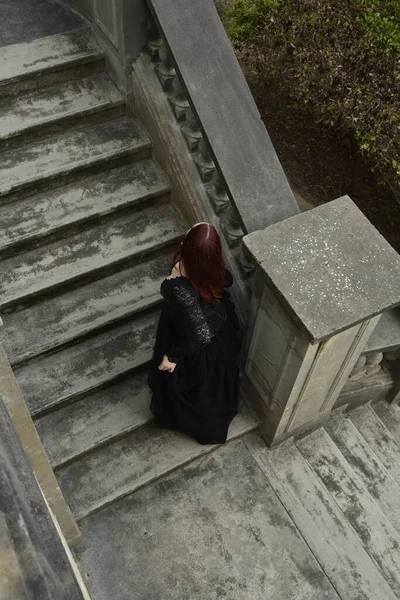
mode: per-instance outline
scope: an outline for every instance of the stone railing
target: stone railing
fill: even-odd
[[[368,374],[372,377],[380,372],[382,354],[377,352],[361,356],[383,312],[400,304],[400,257],[376,230],[347,196],[247,236],[244,241],[248,252],[258,265],[257,279],[262,282],[256,322],[246,366],[246,373],[257,395],[255,403],[264,410],[265,434],[270,443],[275,443],[295,433],[321,424],[339,403],[344,404],[341,394],[349,380]]]
[[[379,401],[396,402],[400,402],[400,350],[390,352],[375,352],[367,354],[363,353],[359,358],[354,367],[336,403],[334,408],[349,408],[368,403],[374,403]]]
[[[221,172],[217,167],[212,154],[212,147],[206,139],[202,131],[201,123],[191,106],[189,95],[184,89],[181,79],[177,72],[173,58],[166,41],[153,21],[150,26],[150,36],[148,44],[149,54],[155,65],[155,71],[168,100],[177,121],[180,125],[182,134],[186,142],[214,211],[219,218],[227,242],[230,248],[235,248],[241,244],[246,228],[234,203],[228,194],[228,189],[223,179]],[[243,260],[243,255],[239,254],[239,259]]]
[[[379,323],[371,337],[368,341],[363,352],[366,355],[378,353],[391,353],[400,351],[400,306],[384,313]]]
[[[369,304],[364,309],[357,307],[359,318],[340,321],[340,314],[354,310],[354,298],[347,298],[346,286],[349,280],[356,292],[358,274],[366,275],[364,268],[365,256],[360,256],[361,236],[354,236],[344,215],[348,211],[361,220],[365,236],[376,232],[347,198],[300,216],[298,207],[212,1],[175,0],[173,11],[164,0],[146,0],[149,10],[147,43],[142,54],[133,62],[133,94],[135,109],[146,125],[155,144],[154,151],[173,183],[173,189],[181,189],[175,200],[189,220],[209,220],[222,232],[226,255],[238,287],[234,294],[247,336],[243,359],[246,364],[242,381],[246,397],[252,397],[265,423],[265,435],[272,444],[305,427],[312,426],[326,418],[330,411],[346,402],[341,395],[361,354],[383,311],[396,303],[388,300],[392,296],[383,271],[379,273],[388,294],[370,309],[379,290],[365,278],[363,283]],[[299,241],[292,261],[298,260],[301,267],[314,264],[315,240],[320,243],[318,260],[324,259],[331,228],[335,231],[335,207],[345,206],[340,227],[353,245],[350,253],[342,236],[341,243],[348,263],[343,262],[343,279],[336,280],[337,290],[329,290],[328,280],[322,279],[316,290],[329,303],[340,289],[349,306],[336,306],[335,324],[331,329],[326,315],[314,312],[312,316],[320,331],[320,337],[307,330],[305,315],[293,313],[293,298],[303,290],[293,291],[291,298],[281,297],[282,291],[268,283],[270,266],[254,254],[251,239],[263,239],[257,249],[281,270],[289,241],[287,233],[294,224]],[[378,357],[366,358],[367,372],[372,376],[380,370]],[[326,218],[324,233],[312,230],[312,225],[325,210]],[[389,253],[394,265],[399,257],[378,237],[383,258]],[[298,286],[297,274],[291,271],[293,290]],[[313,302],[309,299],[308,311],[313,312]],[[310,266],[310,279],[315,274]],[[158,146],[163,149],[157,156]]]
[[[352,406],[370,401],[385,400],[391,402],[399,402],[400,396],[400,308],[395,308],[383,314],[362,352],[337,403],[337,406]]]
[[[10,600],[91,600],[72,555],[44,496],[21,444],[20,436],[16,432],[7,406],[3,398],[3,389],[0,398],[0,585],[0,598]]]
[[[390,402],[400,402],[400,306],[384,312],[372,334],[368,340],[347,381],[336,403],[334,408],[347,407],[352,407],[369,402],[375,402],[384,400]]]
[[[133,64],[134,89],[133,94],[135,108],[152,135],[157,157],[157,131],[152,124],[158,119],[158,130],[163,129],[159,146],[164,145],[178,132],[184,142],[185,152],[180,148],[173,159],[164,160],[163,149],[160,159],[177,188],[191,168],[184,160],[183,155],[192,162],[198,175],[198,189],[194,193],[183,188],[178,203],[190,220],[210,220],[223,234],[229,266],[233,268],[235,279],[239,279],[245,292],[239,300],[242,315],[247,315],[250,297],[247,284],[255,268],[242,251],[243,236],[298,213],[299,209],[234,53],[212,1],[192,2],[188,0],[175,0],[173,11],[164,0],[146,0],[150,11],[146,50],[149,63],[158,80],[159,91],[153,89],[142,102],[140,96],[152,77],[142,54]],[[158,104],[150,119],[146,118],[151,104]],[[168,169],[173,162],[175,171],[183,171],[175,178]],[[140,79],[144,68],[147,76]],[[165,123],[168,118],[174,122]],[[175,147],[180,141],[175,139]]]
[[[75,551],[79,551],[81,547],[81,536],[77,525],[62,494],[55,476],[44,450],[19,386],[2,345],[0,343],[0,396],[15,431],[19,439],[31,468],[49,507],[70,547]]]

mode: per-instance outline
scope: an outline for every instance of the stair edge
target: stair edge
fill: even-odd
[[[104,502],[95,504],[90,510],[76,514],[75,517],[78,523],[82,522],[86,518],[106,508],[115,502],[120,500],[126,496],[134,493],[140,489],[179,469],[219,449],[258,428],[260,424],[253,412],[248,409],[253,418],[254,422],[243,427],[243,429],[234,434],[230,437],[228,433],[228,438],[225,444],[220,444],[211,446],[204,446],[200,452],[194,456],[179,462],[175,465],[168,468],[163,472],[152,477],[145,478],[145,480],[137,485],[132,485],[128,486],[115,495],[107,497]]]

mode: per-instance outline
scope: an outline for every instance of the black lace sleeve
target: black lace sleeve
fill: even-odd
[[[161,287],[161,292],[169,306],[171,314],[180,342],[176,345],[168,350],[167,356],[170,361],[176,363],[180,357],[194,353],[211,342],[213,335],[209,327],[201,306],[199,294],[196,291],[188,282],[179,278],[164,281]]]

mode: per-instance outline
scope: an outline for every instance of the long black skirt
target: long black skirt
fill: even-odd
[[[153,393],[151,409],[158,426],[187,433],[203,444],[225,443],[230,422],[238,412],[239,374],[237,359],[240,348],[240,330],[233,304],[226,297],[222,300],[226,303],[228,317],[225,322],[209,344],[198,351],[180,358],[173,373],[158,370],[158,366],[169,348],[176,346],[177,338],[167,304],[163,305],[157,333],[154,356],[149,376],[149,384]]]

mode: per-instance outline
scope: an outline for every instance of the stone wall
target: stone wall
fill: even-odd
[[[41,491],[12,424],[8,411],[0,394],[0,552],[1,556],[0,567],[0,597],[9,600],[86,600],[88,596],[83,586],[79,585],[61,539],[62,531],[57,531]]]
[[[94,34],[106,54],[109,70],[114,76],[115,81],[123,92],[129,94],[130,84],[130,65],[144,47],[147,37],[148,8],[144,0],[67,0],[71,7],[88,17],[92,24]]]

